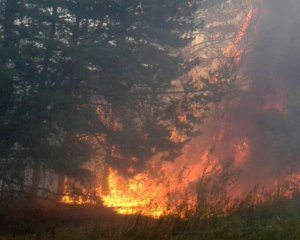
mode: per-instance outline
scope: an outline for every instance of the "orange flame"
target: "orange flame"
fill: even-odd
[[[242,25],[241,30],[239,31],[235,40],[230,46],[225,49],[224,54],[226,57],[230,58],[234,58],[235,62],[238,63],[241,61],[241,57],[242,57],[243,51],[240,47],[240,44],[244,38],[246,34],[248,29],[251,24],[256,13],[256,11],[255,9],[251,9],[247,15],[243,24]]]
[[[207,167],[206,171],[210,170],[211,166],[204,166],[208,161],[209,154],[205,153],[201,158],[199,162],[192,164],[189,169],[185,167],[187,161],[185,157],[178,158],[174,163],[164,162],[159,168],[159,176],[155,176],[149,172],[145,172],[137,175],[129,179],[120,176],[116,170],[110,169],[108,180],[110,192],[102,195],[103,202],[105,206],[113,208],[118,214],[133,215],[140,214],[146,216],[157,218],[163,215],[172,214],[176,214],[182,216],[182,208],[180,211],[177,206],[184,204],[184,210],[192,209],[196,202],[197,196],[196,192],[191,190],[190,186],[196,183],[203,173],[205,167]]]
[[[140,214],[155,217],[157,217],[163,214],[164,210],[162,206],[153,207],[154,202],[153,201],[160,197],[159,189],[156,185],[155,181],[148,176],[147,173],[140,174],[130,179],[126,179],[118,175],[117,171],[110,169],[108,180],[110,192],[102,197],[105,206],[114,208],[117,213],[129,215],[136,214]]]
[[[152,217],[157,218],[165,214],[174,213],[178,212],[178,207],[181,203],[185,203],[187,208],[191,208],[196,204],[197,198],[196,191],[191,190],[191,186],[199,180],[203,174],[205,166],[209,159],[209,151],[206,151],[197,162],[189,163],[184,155],[173,162],[164,162],[155,168],[159,169],[153,174],[150,169],[131,178],[127,179],[118,174],[116,170],[110,168],[108,178],[109,192],[105,193],[99,192],[98,194],[102,199],[105,206],[112,208],[119,214],[132,215],[139,214]],[[249,26],[253,18],[255,12],[252,8],[248,14],[242,27],[234,43],[224,51],[225,57],[234,57],[238,63],[242,53],[238,46],[244,37]],[[246,140],[236,145],[236,155],[239,160],[237,165],[243,165],[247,156],[249,149],[249,143]],[[170,139],[175,142],[182,142],[186,141],[186,136],[173,129]],[[66,203],[76,203],[81,204],[86,203],[81,199],[74,202],[71,197],[66,196],[61,200]],[[177,118],[182,123],[187,122],[187,115],[182,115]]]

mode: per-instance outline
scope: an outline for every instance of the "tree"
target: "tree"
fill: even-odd
[[[128,169],[133,166],[136,171],[142,169],[149,158],[158,153],[163,153],[166,158],[170,159],[179,154],[182,148],[194,135],[199,133],[197,127],[206,115],[210,103],[218,101],[223,94],[226,81],[210,81],[211,78],[196,80],[187,74],[197,62],[197,58],[192,61],[184,58],[180,51],[193,39],[193,31],[198,27],[194,20],[201,1],[193,0],[186,1],[178,0],[151,1],[135,0],[111,0],[107,1],[97,0],[41,0],[1,0],[1,18],[0,60],[3,68],[10,72],[10,77],[1,82],[1,91],[7,93],[8,102],[1,105],[4,114],[12,114],[9,118],[5,115],[1,129],[1,148],[6,150],[1,153],[0,160],[8,164],[2,174],[6,175],[11,169],[17,169],[20,180],[26,166],[38,169],[42,166],[68,175],[79,176],[86,173],[81,165],[90,159],[96,147],[101,152],[108,164],[128,174]],[[228,77],[228,72],[214,74],[220,79]],[[7,81],[10,91],[5,91]],[[8,177],[15,179],[14,174]]]

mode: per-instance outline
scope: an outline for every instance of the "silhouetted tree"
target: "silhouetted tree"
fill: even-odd
[[[201,1],[197,0],[159,0],[152,1],[133,0],[0,0],[0,23],[1,103],[0,149],[1,170],[0,175],[22,182],[25,167],[35,168],[37,183],[40,167],[45,167],[71,176],[82,176],[88,173],[82,169],[82,164],[90,159],[95,149],[100,149],[107,163],[116,168],[126,171],[131,165],[137,170],[142,168],[148,158],[158,153],[163,153],[165,157],[171,159],[178,155],[183,146],[195,135],[199,133],[197,126],[207,114],[209,104],[220,100],[230,72],[229,68],[212,75],[222,81],[211,81],[210,77],[200,80],[187,74],[198,61],[184,58],[180,51],[193,39],[193,32],[199,27],[194,20]]]

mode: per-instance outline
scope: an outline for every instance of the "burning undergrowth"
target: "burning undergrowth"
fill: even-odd
[[[290,197],[298,190],[299,174],[300,110],[300,89],[298,84],[300,73],[300,48],[298,42],[300,38],[300,18],[298,14],[300,4],[292,0],[283,3],[277,0],[261,2],[246,15],[243,23],[233,43],[222,50],[226,60],[238,66],[236,78],[223,101],[215,107],[207,121],[201,137],[192,141],[185,147],[183,155],[172,162],[162,162],[160,157],[152,159],[148,165],[146,170],[131,177],[123,177],[116,169],[108,168],[106,189],[99,188],[94,195],[101,198],[105,206],[114,208],[116,212],[123,214],[139,214],[155,217],[167,214],[177,213],[182,216],[191,210],[196,211],[214,208],[215,212],[225,214],[238,197],[243,198],[257,185],[265,186],[264,191],[271,193],[280,190],[282,195]],[[257,202],[263,202],[263,194],[255,193],[252,197]],[[203,214],[209,216],[212,211]]]

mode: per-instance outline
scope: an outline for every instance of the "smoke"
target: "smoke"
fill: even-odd
[[[214,120],[219,129],[215,136],[215,140],[210,142],[215,150],[214,156],[220,160],[227,159],[234,159],[236,166],[242,168],[241,183],[247,189],[257,184],[263,184],[272,178],[288,174],[298,166],[299,155],[298,144],[300,142],[299,125],[300,116],[297,111],[300,106],[297,96],[299,95],[300,61],[300,2],[295,0],[282,1],[276,0],[260,1],[255,21],[248,30],[247,39],[251,43],[239,65],[238,79],[226,98],[218,108]]]
[[[249,27],[242,43],[244,54],[238,64],[238,78],[221,104],[219,104],[206,122],[203,128],[203,134],[198,138],[194,140],[185,148],[184,155],[173,163],[169,163],[167,169],[173,166],[178,169],[185,167],[191,169],[190,180],[195,181],[200,177],[205,154],[209,153],[210,158],[220,162],[233,159],[235,167],[241,170],[239,181],[239,190],[247,192],[257,185],[266,185],[278,178],[283,178],[298,170],[300,166],[300,152],[299,148],[300,136],[300,91],[299,85],[300,71],[300,2],[295,0],[282,1],[278,0],[266,0],[257,3],[254,19]]]
[[[298,84],[300,73],[300,47],[299,43],[300,35],[300,2],[296,0],[265,0],[257,4],[254,19],[251,24],[241,42],[241,47],[246,47],[238,61],[237,79],[223,100],[215,109],[207,120],[202,130],[203,134],[189,143],[184,150],[184,154],[173,162],[161,162],[161,157],[153,158],[144,172],[130,179],[123,179],[113,172],[109,176],[110,180],[109,185],[110,191],[104,198],[106,206],[118,206],[121,202],[127,206],[130,202],[143,207],[154,198],[157,205],[163,209],[168,205],[170,196],[175,202],[175,207],[178,200],[182,200],[186,190],[194,188],[203,174],[205,167],[205,162],[210,161],[214,163],[233,161],[234,166],[241,171],[237,188],[238,194],[248,193],[255,185],[268,185],[280,177],[284,178],[300,171],[300,88]]]

